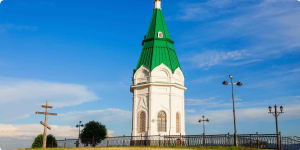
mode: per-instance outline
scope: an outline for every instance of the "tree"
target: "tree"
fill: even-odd
[[[43,139],[43,135],[41,134],[37,136],[34,141],[32,145],[32,148],[41,148],[42,147]]]
[[[47,142],[46,146],[49,148],[52,147],[50,148],[54,147],[53,148],[57,147],[57,143],[56,138],[52,135],[51,134],[47,136]],[[41,148],[43,144],[43,135],[41,134],[37,136],[34,141],[32,145],[32,148]]]
[[[107,134],[107,130],[105,126],[98,122],[94,121],[90,121],[89,123],[85,124],[84,128],[81,133],[80,136],[81,141],[82,143],[87,145],[90,144],[93,146],[95,146],[99,143],[106,138]]]
[[[49,134],[47,137],[47,145],[46,143],[47,147],[56,148],[57,147],[57,143],[56,139],[53,135]]]

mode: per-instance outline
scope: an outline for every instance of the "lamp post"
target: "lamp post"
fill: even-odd
[[[203,123],[203,146],[205,146],[205,122],[207,122],[208,124],[209,120],[207,117],[206,120],[204,115],[203,115],[201,120],[200,118],[198,122],[201,123]]]
[[[281,144],[279,135],[278,122],[278,116],[283,113],[284,113],[283,110],[283,106],[280,106],[280,111],[278,111],[278,107],[276,104],[274,107],[274,111],[272,111],[272,107],[270,105],[269,108],[269,114],[272,114],[275,118],[276,129],[277,141],[277,149],[280,150],[281,150]]]
[[[76,144],[76,147],[80,147],[79,146],[80,141],[79,143],[80,137],[80,127],[81,127],[85,126],[82,124],[82,121],[79,121],[79,124],[76,125],[76,128],[79,128],[79,131],[78,140]]]
[[[234,81],[233,83],[233,76],[231,75],[229,75],[230,80],[230,84],[229,82],[225,80],[222,84],[225,86],[228,86],[226,85],[231,84],[232,90],[232,98],[233,108],[233,112],[234,128],[234,146],[238,146],[238,139],[237,134],[236,119],[236,115],[235,106],[234,91],[234,85],[240,86],[239,87],[243,85],[243,83],[239,81],[235,83]]]

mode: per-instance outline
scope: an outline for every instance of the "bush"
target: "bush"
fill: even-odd
[[[52,135],[51,134],[47,136],[47,142],[46,147],[49,148],[53,148],[57,147],[57,143],[56,138]],[[32,148],[42,148],[43,142],[43,135],[41,134],[37,136],[34,141],[32,145]]]

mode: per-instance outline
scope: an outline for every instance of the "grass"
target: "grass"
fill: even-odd
[[[217,146],[213,147],[111,147],[93,148],[53,148],[49,150],[177,150],[175,149],[180,150],[259,150],[257,149],[252,148],[238,147],[228,147]],[[42,149],[25,149],[28,150],[44,150]]]

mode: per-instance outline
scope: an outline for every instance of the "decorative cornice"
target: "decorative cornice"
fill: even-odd
[[[143,46],[145,42],[147,42],[157,40],[171,42],[169,43],[174,44],[174,41],[167,38],[151,38],[143,40],[142,44]]]
[[[181,85],[174,83],[166,83],[154,82],[150,83],[152,82],[147,82],[147,83],[135,85],[132,85],[130,88],[131,92],[133,92],[133,89],[136,88],[142,87],[155,86],[171,86],[176,87],[183,90],[187,90],[187,88]]]

